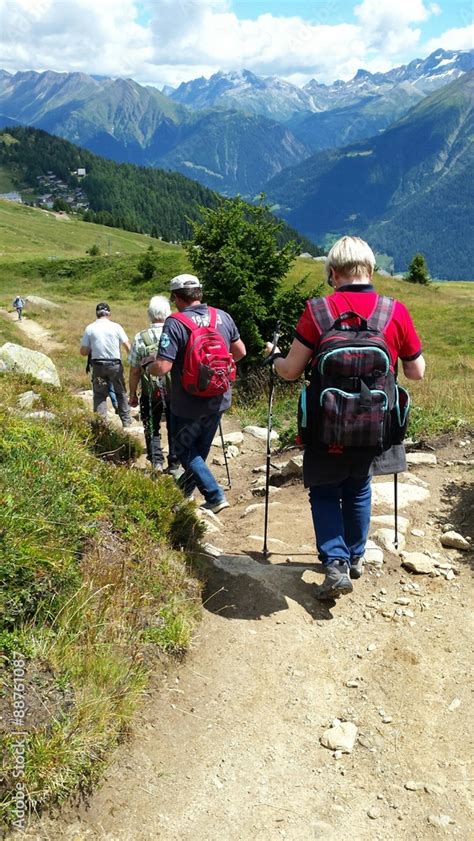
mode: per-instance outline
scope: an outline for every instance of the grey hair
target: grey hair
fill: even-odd
[[[148,308],[148,315],[150,322],[164,322],[170,314],[171,310],[168,299],[163,296],[159,295],[151,298]]]
[[[376,262],[374,254],[368,243],[359,237],[351,236],[344,236],[335,243],[330,250],[326,259],[325,267],[327,278],[330,278],[332,268],[340,274],[347,277],[357,277],[368,275],[371,279],[375,266]]]

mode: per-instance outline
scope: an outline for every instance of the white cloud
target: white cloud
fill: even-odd
[[[454,28],[447,31],[437,38],[432,39],[424,46],[428,54],[441,47],[448,50],[468,50],[474,48],[474,24],[459,28]]]
[[[232,0],[0,0],[0,67],[13,71],[23,69],[78,71],[114,76],[128,76],[146,84],[175,84],[202,75],[208,76],[217,71],[247,68],[263,75],[278,75],[303,83],[313,77],[328,83],[336,78],[349,79],[360,67],[382,71],[428,52],[420,43],[422,24],[439,11],[439,5],[422,0],[364,0],[355,6],[355,22],[334,24],[321,14],[315,24],[296,16],[285,17],[263,14],[256,19],[239,19],[232,9]],[[466,29],[446,32],[446,40],[435,39],[433,50],[439,45],[458,48],[467,41]],[[146,11],[150,22],[144,23]]]
[[[414,29],[412,25],[424,22],[434,14],[439,14],[439,6],[432,4],[428,6],[421,0],[365,0],[354,9],[355,17],[359,20],[368,49],[382,50],[391,55],[395,55],[416,46],[420,39],[421,31],[418,27]]]

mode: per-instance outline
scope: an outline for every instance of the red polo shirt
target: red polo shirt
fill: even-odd
[[[411,317],[404,304],[396,300],[392,318],[384,331],[384,336],[390,351],[392,364],[394,365],[399,357],[403,361],[413,361],[422,354],[421,342],[417,334]],[[365,319],[369,318],[374,311],[377,302],[378,294],[370,283],[358,285],[348,285],[341,287],[327,298],[335,318],[339,315],[350,310]],[[307,302],[305,309],[297,325],[295,332],[295,338],[311,350],[316,350],[319,343],[320,331],[314,320],[309,302]]]

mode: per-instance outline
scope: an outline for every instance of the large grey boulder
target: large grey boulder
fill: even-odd
[[[50,358],[41,352],[31,350],[22,346],[7,341],[0,349],[0,370],[25,374],[30,374],[36,379],[44,383],[53,385],[57,387],[61,386],[59,376],[56,367]]]
[[[25,299],[25,309],[44,310],[57,310],[61,308],[59,305],[47,299],[43,298],[39,296],[32,295],[28,295]]]

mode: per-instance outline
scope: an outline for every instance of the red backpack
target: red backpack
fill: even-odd
[[[182,313],[174,313],[170,316],[181,322],[191,331],[186,347],[181,382],[184,389],[194,396],[206,398],[224,395],[236,378],[236,367],[233,358],[228,349],[225,339],[216,329],[217,319],[217,310],[208,306],[209,318],[209,326],[199,326],[189,316]]]

